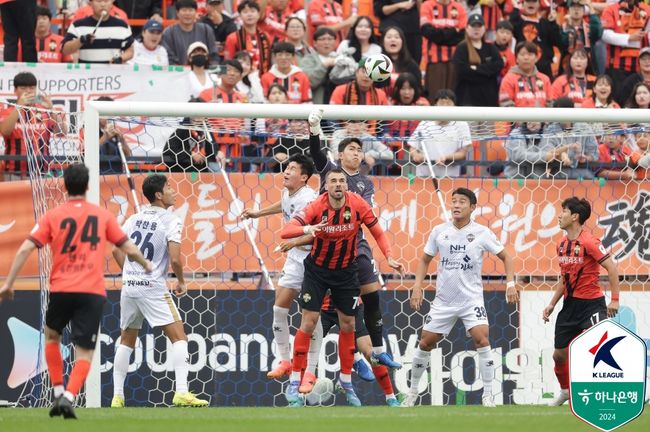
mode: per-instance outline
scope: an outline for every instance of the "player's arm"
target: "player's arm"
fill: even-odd
[[[173,241],[168,241],[168,250],[170,263],[173,271],[177,279],[178,283],[175,289],[176,296],[181,296],[185,294],[187,290],[185,281],[184,276],[184,271],[182,262],[181,257],[181,243]]]
[[[112,251],[112,255],[121,270],[123,268],[126,255],[122,251],[121,249],[117,247],[113,247]]]
[[[551,314],[552,314],[556,305],[563,296],[564,286],[561,275],[553,289],[553,295],[549,303],[543,311],[543,318],[542,316],[544,322],[548,322]]]
[[[606,269],[608,273],[608,277],[611,293],[611,300],[607,307],[608,317],[614,317],[617,313],[619,309],[619,298],[620,294],[619,277],[617,268],[611,257],[609,257],[600,263],[602,267]]]
[[[320,138],[321,128],[320,124],[322,119],[323,113],[323,109],[316,109],[311,112],[308,118],[310,133],[309,142],[310,154],[318,171],[322,171],[327,164],[327,158],[321,148],[321,142]]]
[[[410,297],[410,304],[413,309],[417,311],[420,309],[423,299],[423,288],[422,288],[431,260],[432,262],[433,257],[425,252],[422,255],[419,261],[416,269],[415,278],[415,282],[411,290]]]
[[[514,280],[514,268],[512,258],[505,249],[496,255],[504,264],[506,275],[506,297],[507,303],[516,303],[519,299],[518,291],[517,291]]]
[[[241,219],[245,220],[249,218],[257,218],[275,214],[278,214],[282,212],[282,205],[281,200],[276,203],[260,210],[246,209],[240,215]]]
[[[321,231],[322,227],[326,225],[326,222],[322,222],[316,225],[309,225],[304,222],[304,220],[298,217],[294,217],[284,226],[281,232],[281,238],[286,239],[290,239],[303,236],[304,235],[308,235],[315,238],[317,232]]]
[[[134,261],[142,266],[148,274],[152,271],[153,267],[150,261],[146,259],[138,247],[129,239],[119,245],[119,249],[132,261]]]
[[[13,299],[14,294],[13,285],[18,274],[25,264],[30,255],[37,246],[32,240],[26,239],[21,245],[17,252],[6,279],[3,285],[0,289],[0,303],[5,299]]]
[[[314,238],[311,234],[307,234],[300,237],[289,240],[282,242],[277,246],[276,251],[279,252],[287,252],[293,248],[301,246],[310,245],[313,243]]]
[[[372,211],[372,209],[369,204],[362,200],[362,208],[365,207],[363,219],[364,224],[369,228],[370,232],[375,239],[380,249],[387,260],[388,265],[392,268],[398,271],[404,277],[404,265],[392,258],[392,253],[388,239],[384,231],[379,224],[379,221]]]

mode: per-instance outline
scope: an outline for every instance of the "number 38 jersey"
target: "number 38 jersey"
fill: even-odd
[[[123,277],[122,295],[129,297],[139,297],[160,296],[161,292],[167,292],[166,278],[169,264],[168,242],[180,243],[182,227],[180,219],[167,210],[159,207],[148,206],[139,213],[131,216],[124,225],[124,229],[129,237],[139,248],[145,257],[153,263],[153,270],[151,274],[146,274],[140,265],[125,258],[123,269]]]
[[[52,266],[50,278],[50,292],[85,293],[105,296],[104,274],[105,264],[105,247],[107,241],[120,247],[128,239],[120,227],[114,215],[104,209],[80,199],[69,201],[46,213],[33,228],[28,239],[40,248],[50,243],[52,254]]]

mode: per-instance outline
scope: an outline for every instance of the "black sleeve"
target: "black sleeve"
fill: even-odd
[[[309,143],[309,147],[311,156],[314,161],[315,167],[319,172],[323,170],[327,164],[327,157],[323,152],[321,148],[321,141],[319,135],[314,135],[310,134]]]
[[[454,64],[456,73],[458,78],[465,80],[470,79],[476,73],[471,68],[469,62],[469,55],[468,51],[467,44],[463,42],[458,45],[456,49],[452,58],[452,63]]]
[[[489,47],[489,56],[493,59],[489,62],[484,61],[477,67],[476,72],[480,75],[487,77],[492,77],[496,78],[500,73],[504,65],[503,60],[498,50],[494,45],[490,44]]]
[[[631,75],[627,78],[623,82],[618,91],[614,94],[614,98],[618,104],[622,107],[624,107],[635,85],[643,79],[640,74],[636,73]]]
[[[520,10],[515,7],[509,15],[509,20],[512,25],[514,30],[513,35],[517,41],[525,40],[523,37],[522,32],[523,20],[520,14]]]
[[[184,142],[186,141],[183,136],[185,129],[177,129],[168,140],[163,151],[163,160],[166,165],[171,168],[186,168],[191,166],[191,157],[184,147]]]
[[[451,46],[455,46],[463,40],[465,33],[465,29],[459,30],[455,28],[436,28],[427,23],[422,26],[421,29],[422,35],[429,40],[439,45]]]

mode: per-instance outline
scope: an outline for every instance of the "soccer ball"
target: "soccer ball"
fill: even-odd
[[[306,399],[307,405],[312,406],[323,406],[327,404],[333,398],[334,394],[334,385],[331,379],[325,378],[318,378],[315,383],[312,391],[306,395]]]
[[[393,68],[392,62],[389,57],[383,54],[378,54],[367,57],[364,63],[364,66],[366,73],[371,80],[375,82],[382,82],[390,78]]]

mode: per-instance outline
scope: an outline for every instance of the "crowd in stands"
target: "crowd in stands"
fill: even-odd
[[[478,106],[648,109],[650,105],[650,7],[641,0],[341,0],[215,0],[69,0],[65,11],[50,9],[48,0],[0,0],[4,38],[4,61],[101,63],[105,64],[178,65],[187,67],[189,96],[195,102],[305,104]],[[511,177],[643,179],[650,164],[645,124],[618,125],[557,123],[544,124],[528,122],[501,127],[505,160],[489,174]],[[400,160],[416,165],[415,176],[458,176],[470,172],[462,163],[476,152],[470,125],[464,122],[398,121],[388,123],[347,121],[334,126],[326,144],[335,158],[338,141],[351,135],[362,139],[367,169],[380,174],[402,174]],[[219,169],[280,171],[284,161],[294,153],[307,151],[304,122],[271,119],[231,120],[209,119],[212,129],[225,132],[206,135],[181,128],[164,145],[163,158],[172,170],[210,171]],[[25,155],[25,141],[16,130],[17,116],[13,107],[3,111],[0,127],[7,155]],[[380,53],[391,57],[394,67],[391,79],[379,84],[369,79],[362,66],[365,57]],[[47,107],[37,93],[36,80],[28,74],[15,81],[17,102]],[[114,126],[103,124],[101,146],[107,156],[123,137]],[[4,161],[6,174],[21,179],[26,170],[19,161]],[[106,173],[121,171],[113,166],[101,170]],[[613,128],[626,133],[607,134]]]

